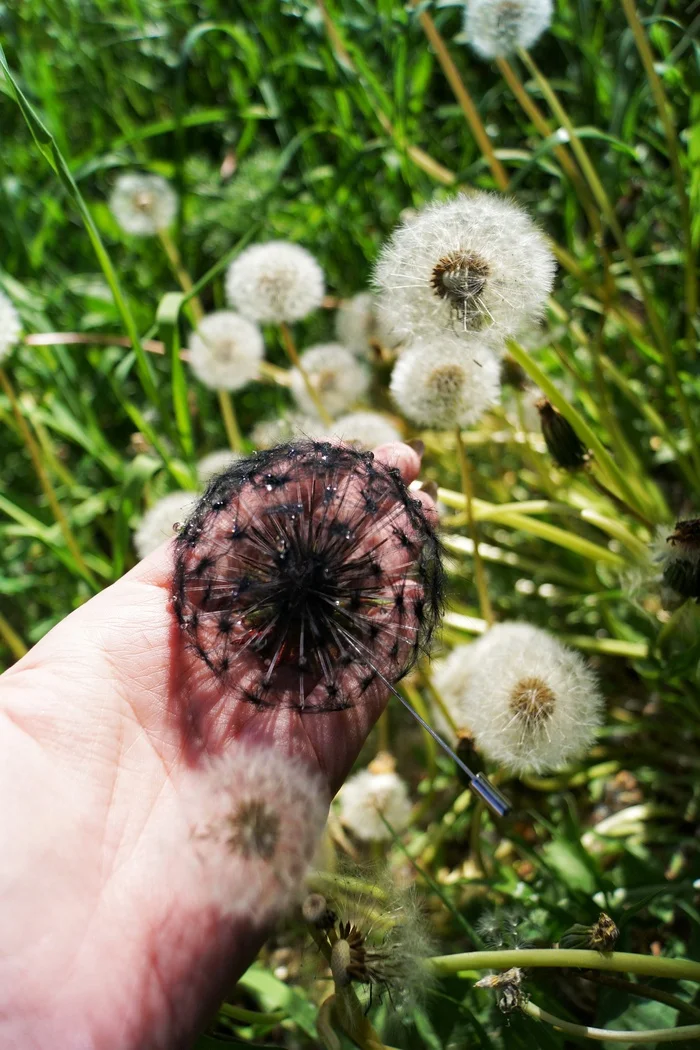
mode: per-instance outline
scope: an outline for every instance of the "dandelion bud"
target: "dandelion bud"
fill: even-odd
[[[243,317],[231,311],[217,311],[204,317],[191,337],[190,342],[189,364],[195,374],[203,384],[212,389],[233,391],[241,388],[258,376],[259,366],[264,354],[264,345],[262,335],[258,327]]]
[[[548,399],[544,398],[537,402],[536,406],[540,416],[542,432],[548,450],[558,467],[563,469],[574,471],[584,466],[589,457],[587,450],[566,418],[554,408]]]
[[[484,58],[505,57],[520,48],[529,49],[551,24],[553,9],[552,0],[468,0],[465,9],[464,30],[470,45]]]
[[[21,325],[18,313],[12,301],[0,290],[0,363],[6,358],[19,339],[21,330]]]
[[[498,403],[500,396],[500,370],[498,362],[488,347],[481,342],[467,346],[456,338],[442,336],[434,347],[428,342],[416,342],[399,357],[392,374],[390,388],[394,403],[410,420],[420,426],[442,429],[469,426],[477,422],[484,412]]]
[[[684,598],[700,599],[700,519],[688,519],[677,522],[672,532],[667,536],[661,556],[664,583]]]
[[[401,436],[397,428],[387,417],[376,412],[366,411],[359,411],[345,415],[335,420],[330,430],[329,437],[347,444],[351,444],[360,449],[370,450],[388,443],[401,440]]]
[[[301,353],[300,361],[306,374],[323,405],[332,417],[347,410],[365,395],[369,384],[369,376],[365,368],[349,350],[337,343],[316,344]],[[292,393],[300,409],[311,416],[317,415],[316,405],[307,388],[301,372],[294,367],[290,375]]]
[[[390,828],[397,832],[403,830],[409,822],[412,807],[405,782],[393,770],[380,766],[375,772],[370,768],[350,777],[339,793],[339,814],[341,822],[359,839],[365,841],[388,841],[391,837]]]
[[[460,195],[447,202],[428,205],[416,217],[398,227],[382,250],[375,272],[375,282],[380,291],[381,314],[397,333],[434,339],[446,330],[463,335],[489,329],[495,344],[540,317],[553,283],[555,261],[543,235],[525,212],[512,201],[493,194],[479,193]]]
[[[144,515],[134,535],[134,545],[139,558],[144,558],[155,550],[166,540],[174,537],[176,528],[179,523],[183,523],[192,511],[198,496],[196,492],[181,491],[168,494],[155,503]]]
[[[322,305],[325,288],[323,272],[314,257],[301,246],[282,241],[271,241],[247,248],[230,264],[226,277],[226,293],[228,302],[247,318],[260,323],[294,322],[303,318]]]
[[[307,896],[302,905],[302,914],[305,921],[316,928],[323,930],[331,929],[335,924],[337,920],[337,916],[333,910],[329,908],[325,897],[321,894],[317,893],[312,893]]]
[[[486,976],[475,983],[474,987],[494,990],[498,992],[498,1004],[501,1011],[506,1014],[510,1013],[517,1009],[522,999],[522,989],[523,973],[520,968],[515,967],[502,973]]]
[[[177,195],[165,178],[158,175],[135,173],[121,174],[117,179],[109,201],[109,207],[120,226],[126,233],[138,236],[151,236],[171,225],[174,219],[178,202]]]
[[[222,449],[208,454],[198,461],[197,466],[197,476],[200,484],[205,485],[215,476],[226,470],[236,462],[242,458],[242,454],[229,449]]]
[[[601,912],[597,921],[593,925],[575,924],[566,930],[559,940],[559,949],[578,949],[595,950],[603,953],[612,951],[619,937],[619,931],[613,919],[605,913]]]

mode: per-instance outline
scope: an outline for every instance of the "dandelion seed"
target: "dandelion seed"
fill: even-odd
[[[331,416],[335,416],[347,410],[366,394],[370,379],[365,368],[349,350],[337,343],[313,345],[301,354],[301,364],[323,405]],[[307,389],[301,372],[295,368],[290,373],[292,393],[300,409],[311,416],[316,415],[316,407]]]
[[[299,899],[303,891],[303,883],[327,814],[328,802],[327,788],[319,775],[300,759],[285,755],[277,749],[238,744],[224,756],[191,773],[183,794],[183,803],[192,827],[192,837],[201,877],[224,914],[241,915],[261,923],[285,911]]]
[[[396,833],[402,831],[408,824],[412,808],[406,782],[395,773],[393,759],[388,767],[384,761],[378,767],[373,763],[369,768],[354,775],[347,780],[339,794],[339,816],[343,825],[362,841],[387,841],[391,839],[391,832],[384,822],[385,820]]]
[[[497,404],[500,398],[500,366],[488,346],[476,341],[467,345],[456,337],[443,336],[438,345],[433,348],[428,341],[416,342],[402,353],[393,370],[390,387],[392,398],[399,409],[417,425],[439,429],[450,429],[456,426],[465,427],[477,422],[486,411]]]
[[[198,494],[190,491],[172,492],[163,497],[146,511],[134,535],[134,545],[139,558],[144,558],[155,550],[166,540],[174,537],[176,524],[184,522],[194,508]]]
[[[527,214],[514,202],[490,193],[461,194],[448,202],[427,205],[414,220],[399,226],[381,252],[375,273],[385,323],[391,326],[398,338],[420,336],[431,339],[448,330],[462,334],[489,330],[494,346],[541,316],[553,283],[555,262],[545,238]]]
[[[245,318],[231,311],[218,311],[204,316],[190,340],[189,365],[202,383],[212,389],[233,391],[241,388],[257,377],[264,352],[263,336],[257,326]]]
[[[129,173],[120,175],[117,179],[109,201],[109,207],[120,226],[126,233],[138,236],[152,236],[171,225],[176,214],[178,201],[176,193],[164,177],[152,174]]]
[[[494,626],[470,647],[475,650],[463,694],[454,700],[460,711],[460,723],[470,728],[481,751],[494,761],[517,773],[549,770],[581,757],[592,743],[602,718],[602,700],[595,676],[582,658],[544,631],[526,624],[508,623]]]
[[[0,290],[0,363],[9,356],[10,352],[19,340],[21,329],[21,322],[13,302]]]
[[[301,246],[282,241],[270,241],[244,250],[229,266],[226,277],[226,294],[229,303],[250,320],[262,323],[294,322],[301,319],[320,307],[323,301],[325,284],[322,270],[313,256]]]
[[[229,449],[221,449],[208,454],[198,461],[197,466],[197,476],[200,484],[205,485],[214,477],[226,470],[243,457],[242,454]]]
[[[378,413],[369,411],[360,411],[344,415],[335,420],[329,434],[329,438],[353,445],[361,449],[370,450],[388,443],[401,440],[401,436],[398,430],[387,417]]]
[[[508,56],[520,48],[529,49],[550,26],[553,15],[553,0],[467,0],[464,16],[464,27],[469,43],[478,54],[487,59]]]
[[[311,893],[305,899],[302,905],[302,916],[306,922],[318,929],[329,929],[333,927],[337,921],[337,915],[328,905],[326,898],[322,894],[316,893]]]

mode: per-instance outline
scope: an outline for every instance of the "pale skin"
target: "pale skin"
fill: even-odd
[[[174,710],[179,686],[173,679],[173,650],[179,638],[170,603],[174,545],[168,542],[119,581],[67,617],[0,679],[0,933],[0,1046],[8,1050],[172,1050],[188,1048],[257,951],[266,933],[249,921],[227,919],[186,867],[192,850],[191,823],[182,811],[180,785],[191,771],[190,740]],[[377,692],[369,702],[347,711],[310,715],[287,709],[259,719],[253,707],[225,723],[231,729],[223,747],[236,747],[241,738],[299,754],[322,773],[331,793],[341,785],[387,698]],[[376,450],[376,459],[399,467],[407,484],[417,477],[420,455],[398,442]],[[429,513],[435,514],[430,497],[419,493]]]

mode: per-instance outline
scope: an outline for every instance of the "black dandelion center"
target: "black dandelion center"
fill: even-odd
[[[213,480],[177,539],[172,605],[188,645],[232,697],[264,707],[291,707],[313,712],[351,708],[384,679],[392,684],[405,674],[429,642],[442,610],[443,580],[439,541],[420,501],[411,497],[397,470],[375,462],[372,454],[328,443],[312,442],[275,447],[239,462]]]

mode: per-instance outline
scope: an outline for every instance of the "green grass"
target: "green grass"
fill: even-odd
[[[335,44],[313,0],[244,0],[195,4],[154,0],[28,0],[0,8],[3,45],[12,79],[0,80],[2,126],[0,287],[17,303],[27,335],[51,331],[129,337],[135,349],[102,342],[20,347],[5,364],[25,425],[19,425],[6,390],[0,396],[3,489],[0,493],[0,665],[7,666],[66,614],[135,563],[131,534],[145,507],[167,491],[191,485],[195,459],[227,443],[217,399],[178,365],[190,328],[190,310],[157,240],[122,235],[105,202],[117,172],[142,168],[168,176],[181,195],[181,209],[173,235],[205,310],[222,306],[224,267],[247,241],[277,237],[299,242],[318,255],[333,297],[364,289],[379,248],[405,209],[450,196],[456,186],[494,189],[496,184],[414,15],[394,0],[326,0]],[[618,948],[647,954],[657,942],[667,956],[700,957],[698,838],[698,617],[692,605],[668,623],[654,586],[630,587],[651,532],[579,476],[556,471],[538,442],[518,442],[512,389],[505,408],[463,436],[475,475],[478,526],[496,619],[523,619],[572,640],[596,662],[608,703],[606,725],[585,763],[555,776],[507,782],[518,818],[502,828],[483,818],[479,837],[489,876],[475,879],[468,844],[475,813],[446,758],[430,773],[420,734],[397,707],[389,715],[388,738],[419,805],[412,828],[386,854],[394,865],[414,859],[442,956],[475,948],[469,933],[484,910],[516,905],[534,926],[536,947],[549,947],[568,926],[610,910],[622,931]],[[459,3],[433,3],[429,10],[479,111],[515,194],[575,266],[561,268],[542,346],[520,362],[562,408],[594,457],[598,479],[654,525],[698,513],[700,384],[696,319],[687,314],[700,226],[697,11],[680,2],[638,6],[669,106],[666,125],[618,0],[560,0],[552,29],[532,52],[545,79],[538,86],[519,57],[511,62],[554,129],[545,91],[554,90],[599,181],[593,193],[570,182],[556,152],[561,140],[539,135],[495,66],[479,61],[462,42]],[[581,1042],[516,1014],[508,1022],[495,1010],[493,994],[453,975],[439,982],[413,1027],[397,1031],[386,1001],[372,1010],[371,1021],[389,1044],[402,1046],[561,1047]],[[246,1043],[312,1045],[322,962],[293,925],[248,973],[235,1004],[284,1013],[284,1022],[249,1022],[222,1012],[218,1030]],[[533,971],[527,986],[538,1005],[587,1024],[655,1028],[688,1021],[669,1006],[596,985],[590,1000],[581,982]],[[482,628],[463,520],[447,533],[451,595],[442,641],[448,647]],[[255,383],[233,397],[242,431],[291,403],[284,387]],[[424,473],[450,493],[461,489],[453,437],[428,433]],[[332,336],[332,311],[322,310],[296,329],[300,346]],[[595,835],[604,816],[641,801],[648,805],[616,833]],[[30,454],[26,428],[66,521],[58,521]],[[290,951],[289,983],[272,976],[280,947]],[[287,366],[278,334],[268,331],[268,360]],[[377,403],[386,406],[386,370],[377,369]],[[154,337],[167,346],[161,357],[140,348]],[[221,164],[234,155],[238,166],[232,178],[221,177]],[[696,990],[684,982],[669,986],[686,1001]]]

